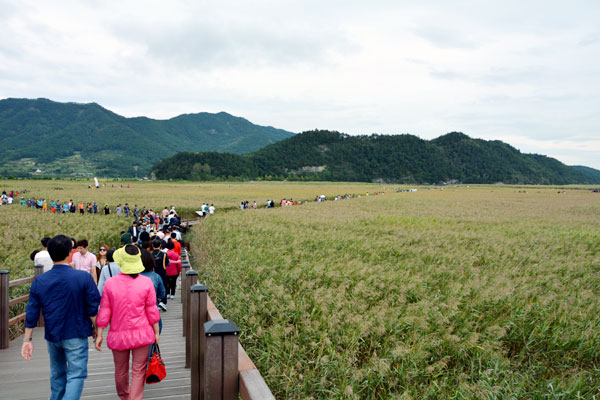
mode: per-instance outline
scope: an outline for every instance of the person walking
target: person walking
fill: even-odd
[[[168,280],[168,284],[169,292],[167,296],[168,298],[173,299],[175,296],[177,280],[179,275],[181,271],[181,262],[179,254],[174,250],[175,246],[171,239],[167,244],[167,255],[170,262],[168,266],[166,266],[166,273]]]
[[[51,393],[50,400],[75,400],[80,398],[87,375],[88,351],[88,337],[92,335],[100,300],[100,296],[91,275],[82,271],[75,270],[68,265],[69,255],[72,245],[69,236],[58,235],[49,240],[47,249],[54,264],[51,270],[36,277],[30,288],[30,297],[26,311],[25,331],[21,354],[25,360],[30,360],[34,350],[32,340],[33,331],[37,324],[41,310],[45,324],[45,335],[50,361],[50,381]]]
[[[54,263],[51,258],[47,250],[47,245],[51,238],[49,237],[45,237],[41,239],[41,243],[44,249],[36,254],[34,260],[34,265],[43,265],[43,273],[47,272],[53,267]]]
[[[159,342],[159,324],[160,316],[156,303],[155,289],[151,279],[147,277],[138,275],[145,270],[142,262],[140,249],[133,245],[127,245],[116,250],[113,255],[114,260],[121,268],[121,274],[106,281],[104,288],[97,320],[98,329],[95,344],[96,349],[100,352],[103,339],[103,332],[110,322],[110,328],[107,338],[107,347],[112,350],[115,367],[115,381],[117,393],[120,399],[127,400],[143,400],[146,368],[150,345]],[[129,380],[129,364],[130,354],[132,358],[131,373],[131,384]]]
[[[144,266],[144,271],[140,274],[151,279],[154,286],[157,299],[157,305],[159,308],[164,310],[167,297],[166,290],[161,277],[154,271],[155,262],[151,252],[145,249],[141,249],[141,254],[142,262]],[[159,332],[162,333],[162,316],[159,322]]]
[[[98,254],[96,257],[96,275],[98,278],[98,282],[100,282],[100,275],[105,265],[108,265],[109,261],[108,260],[108,253],[109,247],[108,247],[105,242],[98,250]],[[102,291],[100,291],[100,294],[102,294]]]
[[[155,267],[154,271],[162,278],[167,293],[169,293],[168,279],[167,278],[166,269],[169,265],[170,261],[166,253],[166,249],[165,248],[166,242],[156,238],[152,242],[152,254],[154,258],[155,262]]]
[[[76,246],[78,252],[73,254],[72,259],[72,263],[74,268],[78,270],[83,270],[91,274],[95,283],[99,280],[96,272],[96,265],[97,261],[96,256],[92,253],[87,250],[89,245],[87,239],[82,239],[76,242]]]
[[[113,255],[115,250],[110,249],[106,254],[107,264],[103,267],[98,280],[98,289],[101,295],[102,295],[105,282],[110,278],[117,276],[120,272],[120,268],[114,261]]]

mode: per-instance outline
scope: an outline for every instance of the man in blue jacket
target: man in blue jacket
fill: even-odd
[[[91,274],[74,269],[68,265],[69,255],[72,248],[71,238],[63,235],[57,235],[48,242],[48,251],[54,263],[52,270],[36,277],[31,286],[30,297],[27,307],[24,340],[21,353],[24,359],[30,360],[33,351],[32,336],[41,310],[45,323],[45,335],[50,361],[50,372],[51,400],[62,400],[80,399],[84,383],[87,376],[88,350],[88,337],[93,335],[96,315],[98,311],[100,296]]]

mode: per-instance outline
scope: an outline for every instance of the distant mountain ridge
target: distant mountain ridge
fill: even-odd
[[[503,142],[474,139],[460,132],[452,132],[429,141],[410,135],[386,135],[352,136],[337,132],[316,130],[301,133],[248,154],[241,155],[209,152],[195,153],[185,152],[163,160],[155,165],[151,171],[160,179],[189,179],[193,180],[236,179],[314,180],[412,183],[439,183],[453,181],[468,183],[547,184],[591,184],[600,183],[600,171],[585,167],[570,167],[552,158],[535,154],[525,154]]]
[[[0,166],[0,175],[29,176],[39,170],[37,174],[66,176],[71,175],[124,176],[146,175],[153,164],[180,151],[210,151],[240,153],[250,152],[295,134],[277,128],[255,125],[245,119],[222,112],[215,114],[207,113],[185,114],[166,120],[156,120],[145,117],[126,118],[110,111],[95,103],[60,103],[45,99],[9,99],[0,100],[0,156],[3,162]]]

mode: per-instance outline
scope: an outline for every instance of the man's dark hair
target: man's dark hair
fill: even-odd
[[[152,255],[152,253],[147,250],[143,249],[142,252],[141,258],[144,266],[144,272],[147,272],[154,271],[155,263],[154,258]]]
[[[72,243],[70,238],[64,235],[57,235],[48,242],[48,251],[52,260],[56,262],[65,260],[69,255],[72,249]]]
[[[76,242],[76,247],[82,247],[87,248],[89,245],[88,241],[85,239],[81,239]]]
[[[113,256],[115,251],[114,249],[110,249],[107,253],[106,257],[108,262],[114,262],[114,260]]]
[[[159,249],[161,246],[161,240],[159,238],[155,238],[152,242],[152,245],[154,249]]]
[[[137,246],[129,244],[128,243],[125,247],[125,252],[130,255],[135,255],[139,254],[140,250]]]
[[[175,245],[174,244],[170,239],[167,243],[166,248],[171,250],[175,248]]]
[[[49,237],[45,237],[41,239],[41,243],[43,247],[47,247],[48,242],[52,239]]]
[[[172,232],[170,235],[170,236],[172,239],[176,239],[177,236],[175,232]]]

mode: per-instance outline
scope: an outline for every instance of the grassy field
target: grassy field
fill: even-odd
[[[360,193],[381,190],[384,186],[371,184],[317,183],[311,184],[278,182],[254,183],[211,183],[207,184],[140,181],[99,181],[107,186],[100,189],[88,188],[94,181],[72,180],[0,180],[0,190],[22,192],[18,197],[43,198],[49,200],[95,202],[101,207],[107,203],[113,211],[118,203],[143,206],[157,210],[174,205],[184,217],[195,217],[194,211],[199,209],[204,201],[215,204],[218,213],[224,210],[236,209],[242,200],[257,201],[263,208],[268,198],[278,201],[282,198],[305,200],[321,194],[331,196],[347,193]],[[53,236],[60,233],[80,239],[87,238],[90,244],[90,250],[95,252],[102,243],[116,247],[119,243],[119,233],[130,225],[133,220],[115,216],[44,213],[36,209],[28,209],[14,203],[12,206],[0,206],[0,269],[10,270],[10,280],[33,275],[34,268],[29,256],[34,249],[41,249],[40,239],[45,236]],[[11,288],[11,299],[27,292],[28,286]],[[18,314],[23,309],[23,305],[11,307],[11,316]],[[19,333],[22,327],[17,326],[13,334]]]
[[[397,193],[272,210],[240,211],[212,217],[197,227],[192,250],[199,273],[224,316],[235,321],[242,328],[242,342],[278,398],[435,399],[590,399],[600,395],[600,195],[584,190],[570,190],[560,195],[556,189],[532,188],[464,187],[408,193]]]
[[[193,263],[225,318],[232,318],[242,329],[241,341],[278,398],[435,399],[545,399],[600,398],[600,301],[600,196],[583,187],[568,187],[563,195],[555,188],[533,187],[457,187],[396,194],[394,186],[332,183],[227,183],[107,182],[107,188],[89,190],[85,181],[0,181],[0,189],[27,191],[29,197],[115,204],[127,202],[157,209],[172,205],[190,215],[204,200],[217,206],[217,214],[196,227],[192,236]],[[11,279],[34,273],[29,256],[42,236],[62,233],[89,239],[93,249],[103,242],[118,244],[118,233],[131,222],[115,216],[52,215],[14,205],[0,207],[0,266],[11,271]],[[271,209],[236,211],[240,200],[257,201],[262,207],[267,199],[312,199],[315,195],[360,194],[385,190],[385,195]]]
[[[100,180],[100,185],[106,184],[106,187],[89,189],[88,185],[94,185],[93,180],[0,180],[0,188],[7,191],[16,190],[20,192],[27,188],[26,197],[41,197],[50,200],[96,202],[101,205],[108,204],[113,208],[118,204],[128,202],[132,208],[134,204],[157,210],[172,205],[186,213],[197,210],[203,202],[213,203],[220,210],[238,207],[241,201],[255,201],[264,207],[267,200],[277,201],[283,198],[299,200],[307,200],[323,194],[330,197],[340,194],[363,193],[384,190],[391,190],[392,186],[375,184],[316,182],[312,183],[290,182],[207,183],[187,182],[123,181]]]

